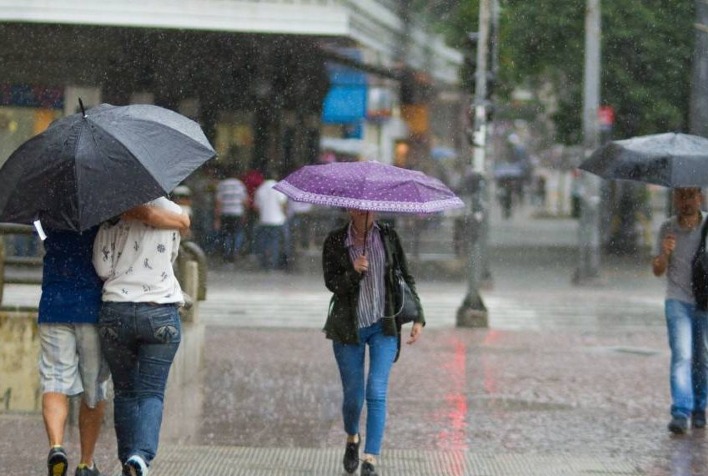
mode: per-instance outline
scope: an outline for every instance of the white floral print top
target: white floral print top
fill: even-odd
[[[174,274],[173,263],[177,257],[180,243],[179,230],[158,229],[136,220],[122,219],[115,224],[105,223],[101,225],[94,243],[93,264],[98,274],[104,281],[102,297],[103,302],[151,302],[161,304],[176,303],[181,305],[184,301],[180,285]],[[180,206],[166,198],[162,197],[148,203],[149,205],[163,208],[181,214]]]

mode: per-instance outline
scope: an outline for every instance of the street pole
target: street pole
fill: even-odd
[[[689,127],[691,133],[705,137],[708,137],[708,0],[695,0],[696,13],[695,36],[693,63],[693,74],[691,88],[691,93]]]
[[[468,286],[467,293],[457,313],[457,327],[488,327],[488,313],[480,294],[479,289],[487,251],[484,246],[486,230],[488,223],[486,199],[486,169],[485,165],[487,136],[487,76],[491,13],[491,0],[480,0],[479,13],[479,27],[476,58],[475,92],[473,105],[474,117],[473,149],[472,166],[476,185],[474,189],[469,219],[470,221],[468,240],[468,256],[466,270],[468,278]]]
[[[600,0],[587,0],[585,24],[584,104],[583,112],[584,153],[587,158],[599,145],[599,128],[598,113],[600,93],[600,47],[601,35]],[[581,179],[581,208],[578,232],[579,254],[579,262],[573,281],[577,284],[591,284],[599,279],[600,273],[600,179],[594,175],[586,172],[582,172]]]

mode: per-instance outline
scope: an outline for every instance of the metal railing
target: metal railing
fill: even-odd
[[[0,304],[2,304],[5,284],[37,285],[41,285],[42,280],[41,273],[24,272],[24,273],[18,272],[18,268],[28,270],[41,268],[42,264],[42,256],[38,254],[35,256],[17,256],[8,244],[10,237],[32,237],[34,233],[33,227],[26,225],[0,223]]]

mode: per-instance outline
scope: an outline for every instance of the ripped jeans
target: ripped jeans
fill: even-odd
[[[172,304],[158,305],[150,303],[103,302],[98,324],[102,350],[111,371],[115,391],[114,408],[114,420],[119,459],[123,464],[130,456],[139,455],[149,465],[156,455],[163,412],[163,401],[168,374],[181,340],[181,326],[178,307]]]

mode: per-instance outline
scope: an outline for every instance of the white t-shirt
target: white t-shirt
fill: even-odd
[[[102,224],[94,242],[93,263],[98,275],[104,280],[102,299],[105,302],[150,302],[162,304],[177,303],[181,305],[184,301],[180,285],[174,274],[173,264],[178,254],[180,242],[180,233],[176,230],[155,228],[136,220],[121,220],[114,225],[107,223]],[[181,213],[181,208],[173,202],[163,197],[152,201],[149,205],[166,209],[175,213]]]
[[[287,202],[287,196],[272,188],[276,184],[276,180],[268,179],[255,191],[254,202],[258,209],[259,213],[259,223],[263,225],[283,225],[286,221],[286,216],[284,206]]]
[[[306,214],[312,211],[313,205],[309,203],[305,202],[300,202],[292,200],[288,200],[287,211],[287,216],[292,217],[293,215]]]

